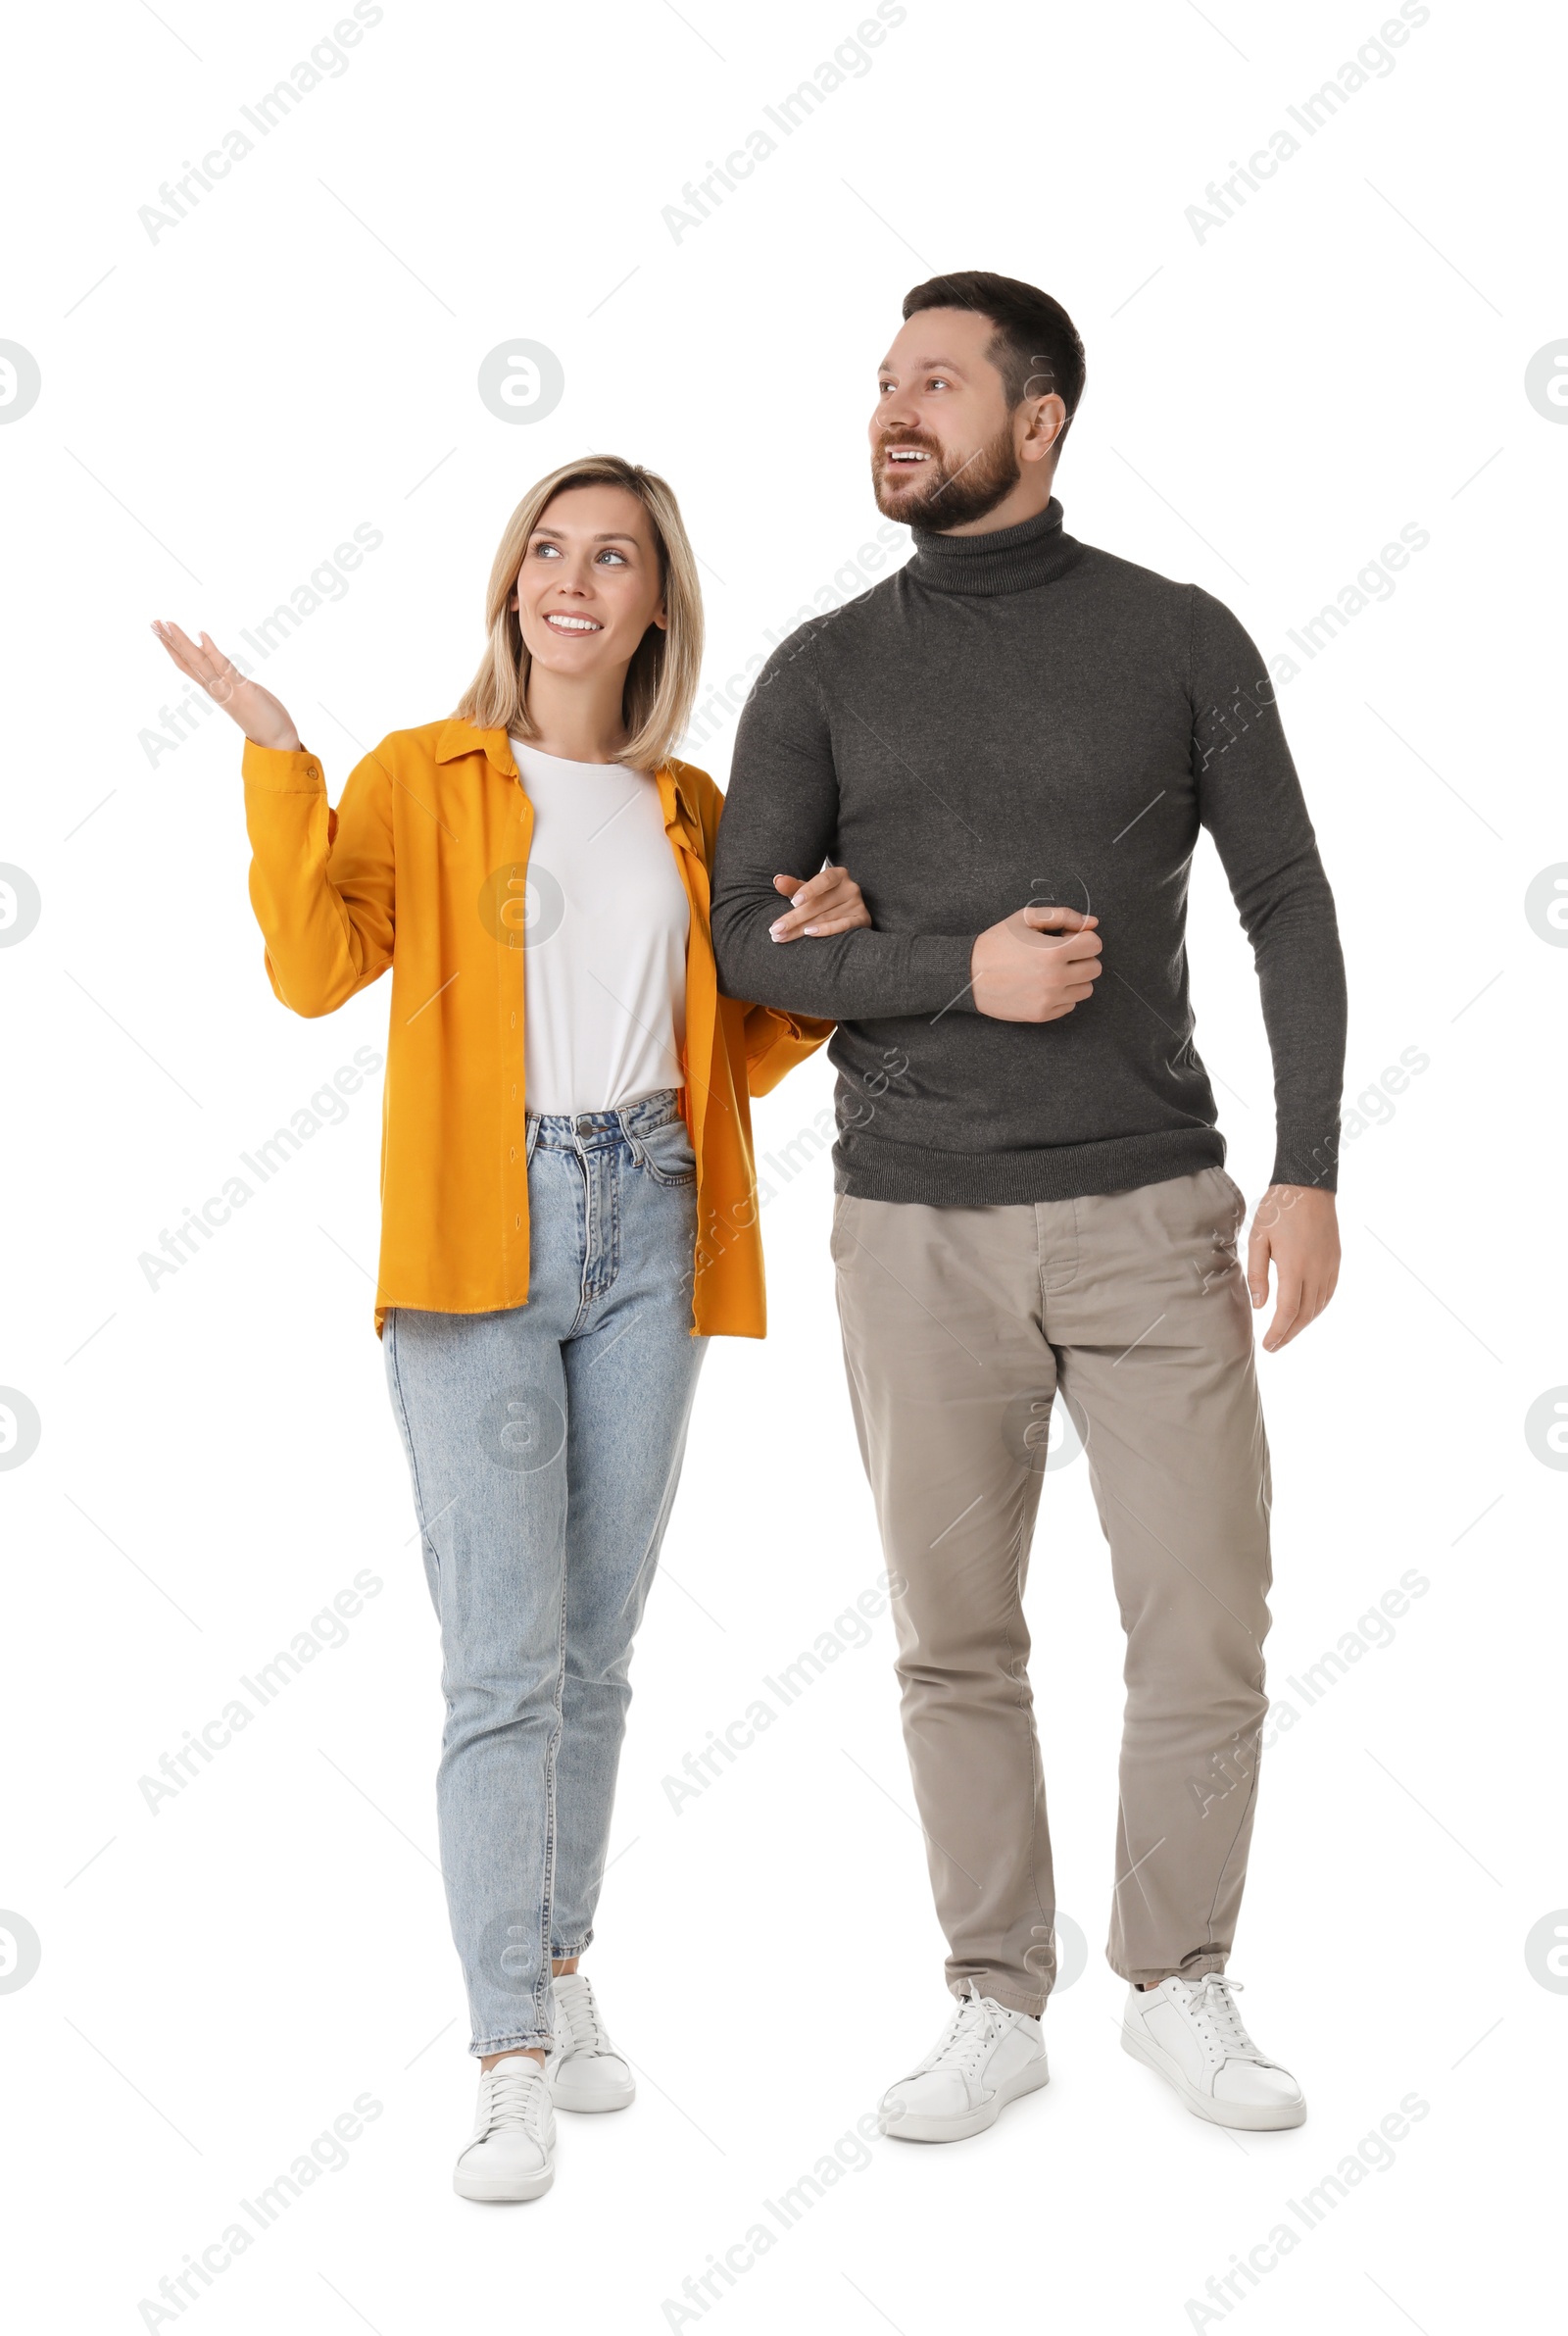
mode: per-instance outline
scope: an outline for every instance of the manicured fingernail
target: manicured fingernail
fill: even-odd
[[[770,938],[776,941],[780,939],[780,928],[782,919],[772,924],[769,928]]]
[[[804,889],[792,896],[792,907],[798,909],[804,905],[807,895]]]

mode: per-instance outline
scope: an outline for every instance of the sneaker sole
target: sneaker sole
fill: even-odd
[[[454,2171],[453,2188],[458,2196],[478,2203],[519,2203],[533,2200],[547,2192],[553,2183],[554,2169],[553,2163],[534,2175],[508,2177],[465,2175],[460,2168]]]
[[[914,2113],[892,2119],[879,2113],[879,2129],[883,2136],[916,2142],[941,2143],[968,2139],[995,2124],[1003,2109],[1015,2100],[1044,2087],[1049,2082],[1049,2064],[1045,2057],[1031,2064],[1000,2083],[992,2097],[962,2118],[940,2118]]]
[[[609,2112],[625,2109],[631,2105],[636,2095],[635,2082],[630,2083],[625,2091],[609,2097],[603,2094],[575,2096],[564,2078],[560,2083],[552,2082],[552,2098],[557,2108],[576,2113]]]
[[[1172,2069],[1125,2025],[1122,2030],[1122,2049],[1162,2079],[1192,2113],[1210,2123],[1240,2130],[1262,2131],[1293,2129],[1304,2123],[1307,2114],[1304,2100],[1294,2105],[1274,2106],[1219,2103],[1197,2091],[1183,2075]]]

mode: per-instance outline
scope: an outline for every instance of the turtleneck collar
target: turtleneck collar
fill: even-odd
[[[1045,511],[1011,527],[964,536],[911,528],[914,552],[902,572],[932,589],[965,595],[988,596],[1035,588],[1056,578],[1075,563],[1083,547],[1063,532],[1061,504],[1053,496]]]

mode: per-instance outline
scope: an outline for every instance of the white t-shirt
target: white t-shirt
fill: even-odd
[[[622,766],[581,764],[549,755],[514,737],[510,742],[535,818],[529,854],[525,938],[525,1087],[527,1108],[542,1114],[572,1114],[621,1107],[653,1092],[681,1085],[689,903],[664,826],[658,783],[651,774]]]

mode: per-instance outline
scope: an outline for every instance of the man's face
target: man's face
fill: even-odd
[[[984,518],[1008,494],[1021,475],[1015,422],[1025,409],[1009,411],[1002,376],[985,353],[997,330],[991,320],[968,310],[939,308],[919,312],[903,324],[879,370],[878,399],[869,422],[873,489],[879,509],[891,520],[926,529],[949,530]]]

